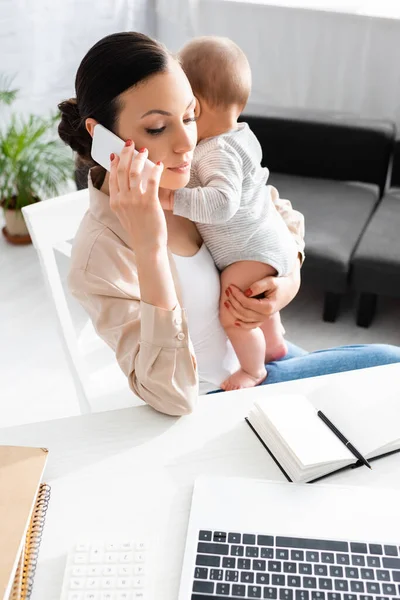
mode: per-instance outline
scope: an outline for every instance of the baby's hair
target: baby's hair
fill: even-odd
[[[224,108],[235,105],[245,108],[251,89],[251,69],[246,56],[242,50],[229,38],[213,36],[203,36],[195,38],[186,44],[179,53],[178,57],[192,87],[194,94],[205,101],[213,108]]]

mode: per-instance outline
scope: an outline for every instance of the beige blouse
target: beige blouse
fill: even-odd
[[[172,415],[183,415],[191,412],[195,406],[198,394],[198,377],[194,352],[189,335],[185,309],[178,305],[172,312],[141,301],[135,254],[129,245],[128,237],[117,217],[109,208],[109,197],[95,188],[89,178],[90,207],[82,221],[74,241],[68,283],[71,292],[87,312],[99,336],[114,350],[118,363],[128,379],[129,386],[134,393],[158,411]],[[304,220],[301,214],[293,210],[289,201],[280,199],[276,189],[272,187],[272,195],[275,205],[295,237],[302,255],[304,251]],[[179,298],[179,285],[173,259],[170,253],[170,263]]]

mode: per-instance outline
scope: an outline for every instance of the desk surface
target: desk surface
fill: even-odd
[[[368,393],[382,394],[386,390],[398,385],[400,394],[400,364],[290,382],[247,390],[201,397],[195,413],[180,419],[162,415],[145,406],[75,417],[0,430],[0,444],[47,446],[50,451],[44,479],[53,487],[38,563],[32,600],[55,600],[59,598],[67,550],[79,539],[125,539],[138,533],[151,534],[158,532],[160,538],[159,547],[163,560],[156,572],[157,584],[162,586],[162,593],[155,596],[164,600],[176,600],[193,482],[199,474],[284,480],[283,475],[245,423],[244,418],[255,398],[270,393],[294,391],[306,393],[322,385],[339,381],[353,394]],[[325,482],[330,485],[336,483],[400,489],[400,454],[376,462],[372,471],[365,469],[344,472],[327,478]]]

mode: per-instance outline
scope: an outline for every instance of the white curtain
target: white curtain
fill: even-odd
[[[171,52],[177,52],[184,44],[187,41],[198,34],[198,23],[200,16],[200,4],[203,0],[155,0],[156,24],[156,37],[165,44]]]
[[[14,84],[20,91],[18,101],[13,108],[25,114],[29,113],[44,114],[55,110],[58,102],[73,95],[75,74],[81,60],[89,48],[105,35],[119,31],[137,30],[151,35],[155,34],[154,8],[153,0],[0,0],[0,74],[15,76]]]

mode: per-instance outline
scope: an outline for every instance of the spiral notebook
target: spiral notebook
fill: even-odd
[[[34,575],[44,522],[50,494],[50,487],[42,482],[42,478],[48,455],[48,449],[11,446],[0,446],[0,600],[28,600],[31,594]]]

